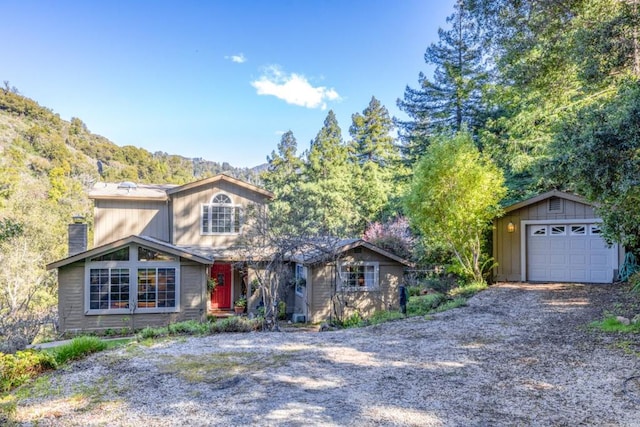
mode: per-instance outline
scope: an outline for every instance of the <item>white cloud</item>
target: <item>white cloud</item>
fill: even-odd
[[[225,56],[225,59],[228,59],[235,63],[243,63],[247,61],[247,59],[242,52],[238,54],[227,56]]]
[[[286,74],[278,66],[272,66],[266,68],[262,76],[250,84],[257,90],[257,95],[271,95],[283,100],[290,104],[312,108],[320,108],[324,110],[327,106],[326,102],[340,100],[340,96],[335,89],[322,86],[315,87],[302,75],[294,73]]]

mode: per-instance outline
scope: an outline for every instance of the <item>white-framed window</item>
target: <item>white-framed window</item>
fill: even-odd
[[[561,236],[566,235],[566,226],[564,225],[554,225],[550,226],[550,235],[555,236]]]
[[[130,305],[130,271],[126,268],[91,268],[89,271],[89,310],[106,310],[129,309]]]
[[[543,225],[534,225],[530,226],[530,232],[531,236],[543,236],[547,235],[547,226]]]
[[[340,267],[339,277],[339,281],[343,289],[354,290],[375,290],[379,289],[379,262],[354,262],[352,263],[342,263]]]
[[[222,192],[213,196],[210,203],[201,205],[201,232],[203,235],[222,234],[235,234],[240,232],[241,212],[241,207],[234,205],[230,197]]]
[[[91,315],[112,314],[129,314],[133,312],[179,312],[180,275],[179,260],[176,256],[134,244],[120,249],[92,258],[87,263],[85,269],[85,281],[86,285],[85,298],[85,314]]]
[[[602,233],[600,224],[590,224],[589,226],[589,230],[591,235],[601,235]]]
[[[141,309],[153,309],[157,308],[161,309],[172,308],[176,308],[176,268],[137,268],[137,307]]]
[[[295,271],[295,290],[296,294],[300,296],[304,296],[306,289],[306,268],[301,264],[296,264]]]
[[[571,225],[570,228],[570,234],[576,236],[582,235],[586,235],[586,225]]]

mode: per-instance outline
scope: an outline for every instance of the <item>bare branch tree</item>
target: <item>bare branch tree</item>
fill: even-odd
[[[295,262],[308,260],[319,262],[334,259],[340,239],[331,237],[319,235],[317,230],[322,229],[314,224],[299,225],[292,227],[272,227],[273,222],[288,219],[276,219],[270,218],[267,207],[254,205],[247,208],[245,232],[239,248],[240,268],[248,268],[249,282],[256,281],[264,311],[264,330],[279,331],[278,320],[278,305],[287,289],[294,286],[294,270]]]

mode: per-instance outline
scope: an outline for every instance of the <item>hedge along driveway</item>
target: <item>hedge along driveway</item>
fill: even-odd
[[[623,393],[623,381],[636,373],[637,356],[626,350],[614,345],[619,338],[585,328],[590,321],[600,319],[605,309],[620,309],[619,300],[628,297],[619,286],[501,284],[470,299],[469,306],[434,315],[429,320],[419,317],[364,328],[322,333],[268,333],[226,334],[157,343],[150,347],[137,346],[97,354],[41,379],[31,392],[22,391],[14,414],[13,421],[43,425],[205,425],[215,423],[226,425],[408,425],[412,426],[471,425],[639,425],[640,411],[633,395]]]

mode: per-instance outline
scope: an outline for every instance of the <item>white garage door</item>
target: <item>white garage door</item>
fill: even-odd
[[[596,283],[612,283],[617,253],[616,247],[608,247],[600,233],[600,226],[596,224],[552,224],[548,225],[527,225],[527,279],[531,281],[575,282]]]

